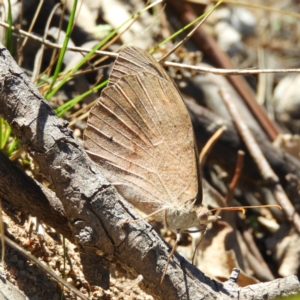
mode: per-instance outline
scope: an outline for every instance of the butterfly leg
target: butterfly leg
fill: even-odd
[[[130,224],[139,222],[143,220],[145,220],[151,217],[156,214],[161,212],[162,211],[167,210],[164,208],[157,210],[150,214],[142,218],[141,218],[134,220],[125,221],[121,222],[121,226],[125,225],[126,224]]]
[[[196,246],[193,254],[192,260],[192,264],[194,265],[194,261],[196,252],[198,247],[202,241],[206,233],[207,229],[207,227],[205,227],[205,228],[202,232],[202,234],[199,241]]]
[[[167,263],[162,276],[160,284],[162,284],[163,281],[165,276],[171,259],[176,249],[181,237],[180,230],[177,230],[176,235],[176,240],[174,245],[169,255],[168,254],[168,258]]]

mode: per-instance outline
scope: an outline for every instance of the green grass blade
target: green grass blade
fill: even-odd
[[[12,15],[11,2],[12,1],[8,0],[8,14],[7,21],[9,25],[9,26],[6,31],[5,38],[5,45],[11,54],[12,56],[13,54],[13,39],[12,24],[13,26]]]
[[[6,120],[4,120],[3,127],[3,141],[2,139],[3,144],[2,147],[3,145],[3,149],[7,143],[12,131],[10,126],[9,125]]]
[[[11,135],[11,128],[8,123],[4,119],[0,118],[0,149],[4,149],[6,146],[8,142],[8,140]]]
[[[106,80],[95,87],[91,89],[77,97],[67,102],[56,109],[55,111],[58,116],[61,117],[68,111],[76,104],[82,100],[85,97],[93,92],[94,92],[104,87],[108,82],[108,80]]]
[[[4,121],[1,117],[0,119],[0,149],[3,149],[4,131]]]
[[[20,140],[17,138],[15,136],[7,151],[7,155],[9,158],[12,154],[14,150],[15,151],[17,146],[19,145]]]
[[[186,30],[190,28],[192,25],[196,23],[202,19],[208,14],[210,13],[218,7],[223,1],[221,0],[220,1],[213,6],[213,7],[203,14],[185,26],[173,34],[168,38],[166,39],[161,43],[156,46],[156,47],[149,51],[150,54],[154,53],[155,51],[163,45],[165,44],[177,36],[182,33]]]
[[[78,0],[74,0],[74,1],[72,9],[69,20],[65,38],[64,41],[56,66],[52,80],[48,90],[47,91],[45,95],[45,97],[48,101],[51,97],[51,92],[56,81],[59,75],[60,71],[62,67],[63,59],[65,55],[67,48],[68,43],[70,39],[70,37],[74,23],[76,10],[77,6]]]

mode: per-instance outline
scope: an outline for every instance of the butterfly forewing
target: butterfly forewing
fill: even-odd
[[[165,79],[168,81],[172,81],[162,66],[150,55],[145,51],[139,48],[135,47],[125,47],[119,54],[118,58],[115,62],[112,72],[110,76],[109,85],[114,85],[119,79],[125,75],[137,74],[141,72],[146,71],[153,74],[157,76]],[[177,88],[174,84],[174,87],[177,91]]]
[[[136,61],[130,62],[127,57],[128,53],[127,47],[121,53],[114,66],[112,74],[123,74],[114,77],[114,81],[103,91],[99,101],[91,110],[85,134],[85,146],[89,155],[99,166],[103,174],[117,189],[126,199],[139,209],[149,214],[163,207],[172,206],[179,207],[189,200],[196,199],[198,191],[198,175],[192,127],[188,113],[176,87],[170,79],[159,75],[165,72],[155,72],[162,68],[152,57],[142,50],[134,48],[135,52],[141,53],[137,61],[142,61],[143,65],[139,68]],[[146,64],[153,66],[150,72],[144,70]]]

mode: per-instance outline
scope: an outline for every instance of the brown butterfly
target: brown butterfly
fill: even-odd
[[[86,150],[89,155],[99,166],[103,174],[125,199],[147,215],[151,215],[154,220],[164,223],[166,227],[179,235],[181,231],[195,226],[204,225],[217,219],[205,208],[201,205],[202,199],[201,179],[191,120],[181,96],[176,86],[163,68],[153,57],[143,50],[136,47],[126,47],[120,53],[113,67],[108,86],[104,89],[98,102],[91,110],[84,136]]]

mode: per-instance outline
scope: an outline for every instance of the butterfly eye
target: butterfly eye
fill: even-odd
[[[200,224],[206,224],[208,221],[209,217],[213,216],[212,215],[211,212],[207,210],[205,210],[201,211],[198,215],[198,218],[200,222]]]
[[[212,211],[207,210],[203,210],[198,214],[198,218],[200,222],[200,224],[206,224],[214,222],[221,218],[220,216],[214,215],[210,212]]]

